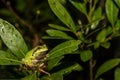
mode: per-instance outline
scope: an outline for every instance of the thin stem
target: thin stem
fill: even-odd
[[[90,13],[92,9],[92,0],[89,0],[90,6]]]
[[[95,8],[97,3],[94,3],[93,6],[92,10],[93,12]]]
[[[114,37],[116,32],[115,33],[115,29],[113,25],[112,28],[113,33],[107,38],[106,38],[105,42],[106,40],[106,42],[110,40]]]
[[[38,38],[39,40],[39,38],[37,34],[36,35],[36,31],[32,25],[28,23],[15,12],[11,6],[11,5],[10,1],[7,1],[7,2],[4,0],[1,1],[6,5],[6,6],[12,13],[21,23],[27,27],[28,27],[28,28],[30,32],[34,38],[33,37],[33,41],[36,41],[34,42],[33,43],[33,47],[37,45],[36,44],[40,43],[39,42]],[[37,40],[37,41],[34,40],[38,39]],[[41,38],[40,40],[42,40]]]
[[[91,22],[92,10],[92,0],[89,0],[89,12],[90,10],[89,15],[89,22]]]
[[[33,27],[31,27],[33,26],[28,23],[23,19],[19,16],[18,15],[13,9],[11,6],[11,5],[10,1],[7,1],[7,2],[4,0],[2,0],[2,1],[12,13],[21,23],[27,27],[28,27],[31,32],[32,33],[36,32],[35,31]]]
[[[91,58],[89,62],[89,66],[90,70],[89,77],[90,80],[93,80],[93,59]]]

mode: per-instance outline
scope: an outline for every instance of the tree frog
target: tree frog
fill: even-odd
[[[38,46],[29,51],[26,55],[25,58],[22,59],[23,62],[25,66],[25,68],[39,71],[44,73],[50,75],[49,73],[43,70],[46,66],[45,64],[46,58],[46,53],[48,50],[47,46],[45,44],[41,46]]]

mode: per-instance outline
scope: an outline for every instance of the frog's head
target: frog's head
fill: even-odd
[[[37,46],[36,49],[35,48],[32,54],[32,56],[36,57],[37,56],[39,55],[40,57],[40,53],[42,56],[42,53],[48,51],[48,49],[46,45],[41,45],[43,46]]]
[[[36,68],[38,64],[39,65],[43,63],[44,63],[46,55],[46,53],[48,50],[47,46],[45,45],[41,45],[43,46],[37,46],[31,50],[27,53],[24,59],[22,59],[23,62],[26,66],[31,67],[35,67],[36,65]]]
[[[47,49],[46,45],[43,45],[41,46],[37,46],[32,55],[33,55],[35,59],[39,61],[44,59],[46,56],[46,52],[47,54],[48,48]]]

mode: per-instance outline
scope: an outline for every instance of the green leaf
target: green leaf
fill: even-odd
[[[51,78],[47,76],[44,76],[39,79],[41,80],[53,80]]]
[[[63,75],[60,73],[53,73],[50,77],[48,76],[44,76],[41,78],[39,79],[42,80],[57,80],[55,79],[59,80],[63,80]]]
[[[120,68],[118,67],[115,71],[115,75],[114,73],[115,79],[113,80],[120,80]]]
[[[2,48],[2,41],[0,37],[0,51]]]
[[[27,53],[28,49],[26,45],[24,40],[21,35],[14,27],[14,26],[7,22],[7,21],[0,19],[0,35],[3,41],[6,45],[14,54],[15,55],[19,58],[21,59],[22,58],[26,55],[24,54]]]
[[[77,29],[70,15],[61,3],[57,0],[48,0],[50,7],[54,13],[66,26],[72,30],[70,31],[76,32]]]
[[[107,49],[109,48],[111,44],[108,42],[104,42],[100,44],[101,46]]]
[[[64,39],[64,38],[56,36],[43,36],[42,39]]]
[[[80,31],[78,31],[77,34],[78,40],[79,38],[82,42],[89,43],[90,41],[86,39],[82,32]]]
[[[116,3],[119,7],[120,9],[120,0],[115,0]]]
[[[98,7],[94,12],[92,18],[92,22],[93,22],[91,26],[92,29],[95,29],[97,26],[99,22],[102,18],[102,11],[101,7]]]
[[[112,34],[113,30],[111,26],[108,26],[106,29],[106,36],[110,36],[108,35]]]
[[[28,75],[25,77],[20,80],[37,80],[37,78],[36,73],[35,73]]]
[[[104,30],[101,30],[98,34],[96,38],[96,40],[100,42],[104,42],[106,37],[106,29],[102,29]]]
[[[94,50],[95,49],[99,48],[100,44],[100,42],[96,41],[92,43],[91,43],[86,47],[88,47],[94,46]]]
[[[53,59],[54,58],[59,57],[72,52],[78,49],[79,48],[78,45],[82,42],[79,40],[70,40],[65,42],[64,42],[60,44],[54,48],[48,53],[47,57],[49,57],[49,59]]]
[[[51,76],[51,80],[57,80],[55,79],[59,80],[63,80],[63,75],[60,73],[53,73]]]
[[[22,64],[22,62],[17,60],[15,56],[14,56],[10,53],[0,50],[0,65],[18,65]]]
[[[78,10],[86,15],[87,13],[86,9],[87,11],[85,3],[75,2],[77,1],[70,0],[71,4],[72,3],[74,7],[78,9]]]
[[[120,30],[120,20],[117,20],[116,24],[115,25],[115,30],[118,31]]]
[[[58,25],[52,24],[48,24],[49,26],[55,29],[56,29],[64,31],[71,31],[69,29]]]
[[[97,78],[104,73],[110,70],[116,66],[120,63],[120,59],[116,58],[114,59],[112,59],[107,61],[103,64],[97,69],[97,74],[96,72],[95,78]]]
[[[62,67],[63,65],[63,69],[60,70],[55,73],[59,73],[63,75],[71,73],[73,71],[79,71],[83,70],[82,66],[77,63],[66,63],[65,62],[65,66],[68,66],[66,67],[65,68],[63,64]]]
[[[95,5],[99,0],[94,0]]]
[[[100,42],[96,41],[94,44],[94,49],[95,49],[99,48],[100,44]]]
[[[85,62],[91,59],[93,55],[92,51],[90,50],[86,50],[81,52],[80,51],[80,56],[81,60]]]
[[[115,33],[114,37],[119,37],[120,35],[120,20],[117,20],[117,21],[114,28],[115,29]]]
[[[59,61],[64,58],[64,56],[60,56],[62,57],[59,57],[52,59],[47,62],[48,65],[46,69],[49,71],[50,70],[54,67],[58,65]]]
[[[63,5],[67,3],[67,1],[65,0],[58,0],[62,5],[63,3]]]
[[[55,37],[59,37],[63,39],[74,39],[72,37],[68,35],[64,32],[58,30],[50,29],[45,31],[49,34],[49,36]]]
[[[118,17],[118,9],[116,5],[114,4],[113,0],[106,0],[106,5],[105,3],[106,9],[106,11],[107,17],[112,26],[114,26],[115,23]]]
[[[101,80],[105,80],[102,78],[98,79]]]

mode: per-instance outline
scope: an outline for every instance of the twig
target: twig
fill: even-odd
[[[24,19],[21,18],[13,9],[11,6],[11,4],[10,1],[7,1],[7,2],[5,0],[2,0],[2,1],[6,6],[12,13],[24,25],[29,28],[30,32],[32,35],[33,37],[32,41],[33,41],[33,47],[36,46],[40,42],[40,43],[42,42],[43,43],[42,39],[39,38],[38,35],[37,35],[35,30],[32,25],[26,22]],[[41,41],[41,42],[40,41]]]
[[[2,1],[12,13],[22,24],[29,28],[30,32],[33,33],[35,32],[34,28],[31,26],[33,25],[31,25],[25,21],[25,20],[18,16],[18,14],[16,14],[16,13],[11,6],[11,5],[10,1],[7,1],[7,2],[4,0],[2,0]]]
[[[89,77],[90,80],[94,80],[93,77],[93,69],[96,63],[96,61],[93,61],[92,57],[89,62],[89,66],[90,70]]]

